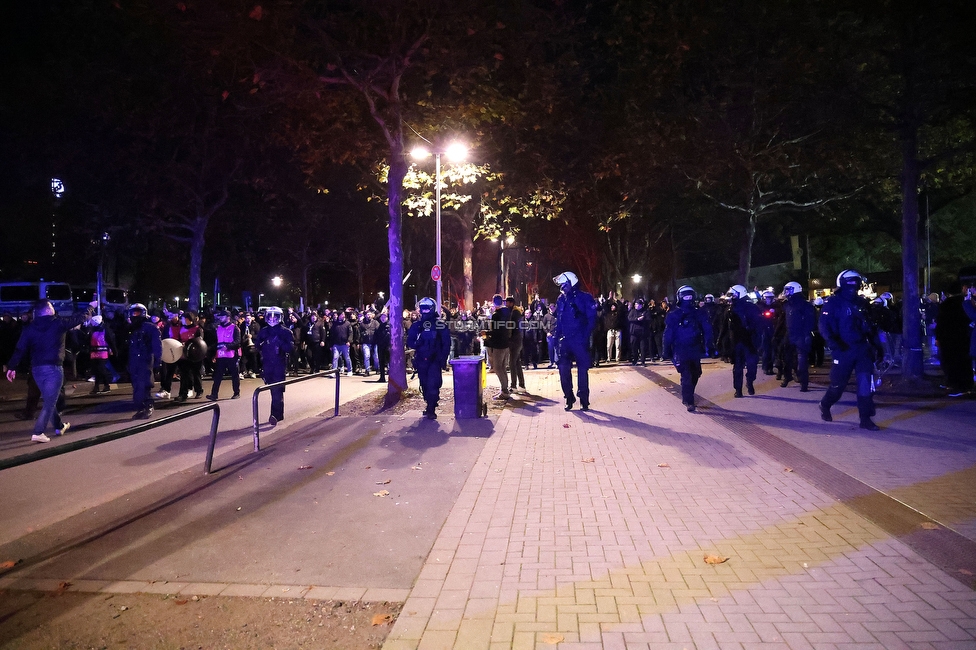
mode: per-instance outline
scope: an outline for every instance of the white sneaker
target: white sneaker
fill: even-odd
[[[346,371],[345,376],[349,377],[353,376],[353,373],[351,372],[347,372]]]
[[[154,397],[157,399],[169,399],[171,398],[171,394],[169,392],[165,391],[161,391],[156,393],[155,392]]]
[[[67,432],[71,426],[69,422],[63,422],[61,428],[55,430],[55,436],[61,436]]]
[[[91,377],[90,377],[85,381],[91,383],[95,381],[95,377],[93,376]]]
[[[197,396],[195,392],[193,390],[189,390],[187,394],[187,399],[193,399]]]
[[[50,438],[42,433],[40,434],[35,434],[31,436],[31,441],[41,443],[46,443],[50,442]]]

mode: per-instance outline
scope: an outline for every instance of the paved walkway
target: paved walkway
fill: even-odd
[[[717,406],[690,415],[665,387],[669,369],[662,365],[654,376],[629,367],[596,370],[591,413],[563,412],[555,373],[539,376],[532,393],[504,413],[443,527],[384,649],[390,650],[573,648],[791,648],[976,648],[976,592],[965,583],[972,575],[951,575],[928,561],[896,537],[741,438],[719,419]],[[727,365],[709,369],[715,388],[726,381]]]

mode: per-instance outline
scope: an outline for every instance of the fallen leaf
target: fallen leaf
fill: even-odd
[[[570,425],[571,424],[565,423],[567,424],[563,424],[563,428],[571,428]]]
[[[379,481],[374,484],[378,485],[385,485],[391,483],[391,479],[387,479],[383,481]]]
[[[240,476],[239,474],[238,479],[242,481],[244,480],[244,477],[241,475]]]
[[[708,564],[720,564],[726,562],[731,558],[712,555],[704,555],[704,562]]]
[[[54,592],[59,594],[64,592],[73,585],[72,583],[67,581],[63,581],[59,583],[57,588]]]
[[[373,495],[379,497],[384,497],[389,495],[391,493],[387,490],[382,490],[378,492],[374,492]]]
[[[174,601],[174,603],[177,605],[183,605],[187,604],[188,600],[186,599],[179,599]]]
[[[411,467],[411,470],[422,470],[422,467],[418,466],[415,466]]]
[[[973,572],[970,571],[966,569],[959,569],[958,572],[964,575],[970,576],[974,576]]]
[[[371,469],[371,466],[365,466],[364,469],[367,470]]]
[[[595,458],[593,457],[587,457],[589,458],[584,458],[583,457],[582,462],[587,463],[593,463],[595,462]]]
[[[326,473],[327,476],[331,476],[335,475],[335,472],[333,471],[331,471]]]
[[[390,614],[375,614],[372,619],[372,625],[376,626],[382,625],[393,622],[393,616]]]
[[[19,560],[8,560],[0,563],[0,570],[4,570],[12,568],[21,562],[23,560],[17,559]]]
[[[789,472],[794,472],[793,468],[791,467],[786,467],[785,466],[784,471]]]
[[[298,470],[307,470],[312,469],[312,466],[310,465],[302,465],[298,467]]]
[[[939,525],[933,522],[924,522],[920,525],[922,529],[932,530],[936,530],[941,529]]]
[[[667,463],[660,463],[656,466],[658,467],[663,468],[670,468],[670,465]]]
[[[550,645],[556,645],[564,641],[564,635],[548,633],[542,635],[541,640],[544,643]]]

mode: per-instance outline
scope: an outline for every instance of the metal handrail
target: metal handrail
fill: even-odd
[[[205,474],[210,474],[215,446],[217,429],[220,417],[220,407],[215,402],[201,405],[137,425],[87,438],[76,439],[61,444],[5,459],[0,460],[0,470],[8,469],[14,467],[112,441],[149,430],[208,411],[213,411],[208,449],[205,465]]]
[[[278,382],[262,385],[255,389],[252,398],[253,441],[254,447],[254,451],[260,451],[260,446],[258,412],[258,397],[261,392],[276,387],[331,375],[335,373],[335,402],[334,413],[337,417],[339,413],[340,381],[341,373],[338,367],[329,370],[298,377],[295,377]]]

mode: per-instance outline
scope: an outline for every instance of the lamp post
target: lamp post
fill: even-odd
[[[452,143],[443,150],[436,150],[432,151],[422,146],[415,147],[411,152],[411,156],[416,160],[423,160],[433,155],[435,159],[435,172],[434,176],[435,196],[435,213],[436,235],[435,264],[437,268],[436,277],[436,299],[438,314],[442,308],[441,230],[441,185],[440,181],[441,171],[441,155],[445,153],[452,162],[460,162],[464,160],[467,154],[467,148],[461,143]]]

